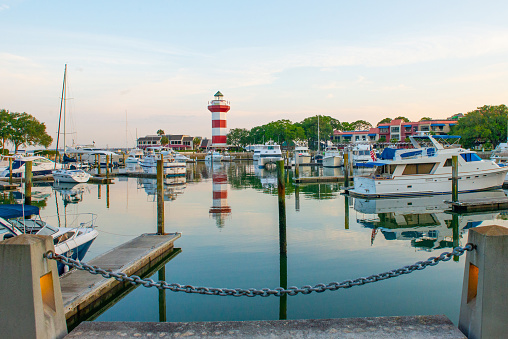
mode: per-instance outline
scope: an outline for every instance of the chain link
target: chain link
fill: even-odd
[[[411,273],[417,270],[422,270],[429,266],[434,266],[443,261],[448,261],[454,256],[460,256],[467,251],[472,251],[474,248],[473,244],[469,243],[462,247],[455,247],[452,252],[444,252],[437,257],[431,257],[424,261],[419,261],[414,264],[382,273],[373,275],[366,277],[361,277],[354,280],[345,280],[341,282],[331,282],[327,284],[320,283],[314,286],[306,285],[299,288],[294,286],[286,288],[278,287],[272,290],[268,288],[256,289],[252,288],[246,289],[236,288],[232,289],[226,288],[198,287],[190,285],[183,285],[176,283],[169,283],[165,281],[155,281],[151,279],[143,279],[135,275],[129,276],[122,272],[117,273],[94,266],[57,254],[52,251],[48,251],[45,255],[46,258],[56,260],[67,266],[75,268],[79,270],[87,271],[95,275],[101,275],[105,278],[113,278],[119,281],[129,282],[134,285],[142,285],[145,287],[155,287],[159,289],[166,289],[175,292],[182,292],[209,295],[230,296],[239,297],[243,296],[250,297],[257,297],[255,296],[267,297],[273,295],[279,297],[285,295],[293,296],[299,294],[309,294],[313,292],[321,293],[328,290],[333,291],[367,284]]]

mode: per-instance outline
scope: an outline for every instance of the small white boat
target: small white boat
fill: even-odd
[[[258,162],[258,166],[260,167],[264,167],[270,164],[275,165],[277,161],[279,161],[283,159],[280,147],[280,145],[272,144],[268,145],[262,145],[260,149],[260,154]]]
[[[205,161],[208,162],[218,162],[222,161],[223,155],[216,151],[209,151],[205,157]]]
[[[90,174],[89,174],[83,170],[79,169],[62,169],[64,168],[52,171],[53,179],[54,177],[55,182],[80,183],[88,182],[90,178]]]
[[[339,167],[343,165],[343,158],[342,154],[338,149],[338,148],[334,146],[331,146],[326,148],[324,153],[323,160],[323,167]]]
[[[186,164],[177,162],[171,157],[166,157],[162,156],[163,162],[164,174],[167,176],[186,176]],[[142,159],[139,164],[146,173],[156,174],[157,161],[161,159],[161,154],[149,154]]]
[[[25,163],[31,160],[32,164],[32,175],[37,176],[48,175],[52,174],[53,170],[62,168],[61,164],[53,162],[53,161],[48,159],[41,156],[15,156],[13,160],[12,167],[12,177],[23,177],[25,172]],[[0,172],[0,177],[9,177],[9,167],[7,166]]]
[[[172,157],[176,162],[184,163],[189,162],[192,160],[190,158],[172,149],[167,149],[169,150],[165,150],[161,151],[161,155],[162,153],[164,156],[168,156]]]
[[[138,148],[136,148],[130,150],[128,156],[125,161],[126,164],[138,164],[141,160],[143,158],[144,154],[143,150]]]
[[[94,215],[87,215],[91,216],[91,220],[86,223],[82,223],[78,228],[58,227],[52,226],[41,220],[38,207],[29,205],[13,204],[0,205],[0,240],[4,240],[10,238],[23,234],[31,234],[48,236],[52,236],[55,246],[55,253],[77,260],[82,260],[92,243],[99,234],[94,228]],[[65,267],[60,262],[57,263],[59,274],[64,273]],[[34,216],[37,218],[30,219],[26,218],[30,216]]]
[[[310,155],[308,147],[304,146],[296,146],[294,152],[293,160],[292,160],[295,165],[298,161],[298,164],[309,164],[311,160],[311,155]]]
[[[366,167],[377,168],[373,174],[365,177],[354,177],[354,188],[348,191],[353,196],[371,198],[445,194],[451,193],[452,167],[452,156],[457,156],[459,176],[458,188],[461,193],[480,191],[502,187],[505,176],[508,171],[508,166],[501,166],[490,160],[483,160],[473,151],[448,145],[443,144],[449,139],[459,140],[457,136],[441,135],[427,135],[423,134],[409,137],[415,149],[397,149],[385,148],[377,161],[364,163]]]

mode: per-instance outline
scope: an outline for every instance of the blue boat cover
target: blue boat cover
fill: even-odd
[[[39,215],[39,208],[35,206],[18,204],[4,204],[0,206],[0,217],[7,219],[15,218],[32,215]]]
[[[393,160],[395,155],[395,152],[399,149],[389,148],[385,148],[379,157],[379,159],[388,160]]]
[[[387,164],[389,164],[389,162],[377,161],[373,161],[375,162],[357,163],[356,166],[359,167],[365,167],[372,168],[376,166],[383,166]]]
[[[402,158],[410,157],[414,156],[423,154],[422,153],[422,150],[419,150],[415,151],[407,152],[400,154],[401,159]]]
[[[438,139],[458,139],[462,138],[460,136],[448,135],[433,135],[433,138]]]

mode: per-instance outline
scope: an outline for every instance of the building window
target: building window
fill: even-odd
[[[375,140],[375,136],[370,136],[370,138],[369,136],[370,140]]]
[[[391,127],[391,132],[394,133],[392,132],[397,132],[398,133],[400,129],[399,128],[398,126],[394,126],[396,127]]]
[[[428,125],[426,126],[421,126],[421,131],[429,131],[429,126]]]
[[[355,140],[358,140],[356,141],[360,140],[360,138],[357,134],[357,136],[355,136]]]

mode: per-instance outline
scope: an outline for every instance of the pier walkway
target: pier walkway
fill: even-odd
[[[125,288],[132,286],[128,283],[104,278],[100,275],[94,275],[84,271],[73,270],[61,277],[60,281],[65,315],[69,326],[95,312],[106,304]],[[169,255],[174,249],[173,244],[176,239],[180,238],[181,233],[173,233],[164,235],[144,234],[115,248],[92,260],[88,264],[130,275],[142,275]]]
[[[268,338],[369,338],[411,338],[415,339],[424,338],[456,339],[466,338],[446,316],[414,316],[394,317],[327,319],[284,320],[268,321],[235,321],[176,323],[164,322],[83,322],[64,338],[131,338],[135,337],[144,338]]]

